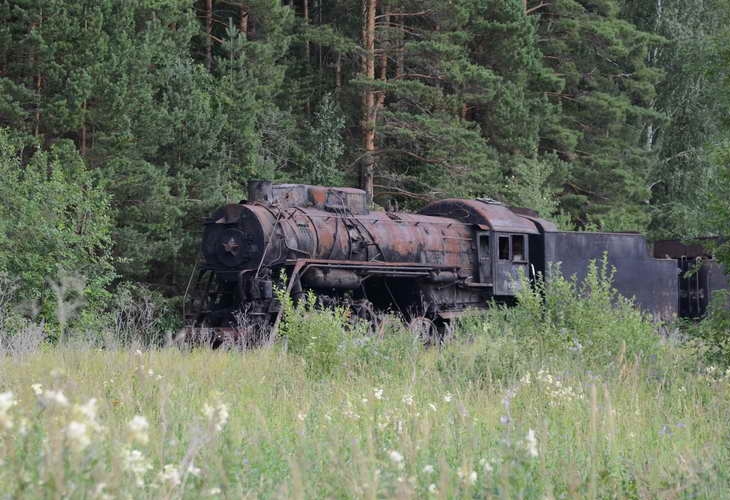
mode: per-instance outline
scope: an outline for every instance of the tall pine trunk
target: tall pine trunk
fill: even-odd
[[[371,87],[364,87],[362,98],[362,111],[363,145],[364,152],[361,169],[361,186],[365,191],[370,202],[373,200],[374,188],[376,116],[377,105],[375,93]],[[377,4],[377,0],[363,0],[363,27],[362,34],[364,51],[362,73],[368,81],[375,81],[375,19]]]
[[[248,10],[245,4],[241,4],[239,14],[239,31],[245,39],[247,38],[248,30]]]
[[[205,18],[206,20],[206,66],[209,72],[212,68],[212,41],[213,13],[213,0],[206,0]]]

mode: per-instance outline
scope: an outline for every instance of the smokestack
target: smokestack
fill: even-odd
[[[249,180],[247,185],[248,191],[248,200],[252,202],[259,202],[265,204],[270,204],[273,198],[272,183],[271,181],[263,180]]]

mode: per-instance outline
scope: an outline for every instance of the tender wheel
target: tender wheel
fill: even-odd
[[[409,321],[408,328],[419,342],[426,346],[430,345],[434,345],[438,343],[438,329],[433,321],[423,316],[418,316]]]

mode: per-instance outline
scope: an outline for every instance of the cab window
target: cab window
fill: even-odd
[[[526,262],[526,254],[525,235],[512,235],[512,260],[516,262]]]
[[[510,244],[509,237],[505,236],[499,236],[499,260],[510,260]]]

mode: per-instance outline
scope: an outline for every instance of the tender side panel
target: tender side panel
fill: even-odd
[[[624,296],[635,299],[637,306],[661,319],[670,319],[678,315],[678,285],[676,261],[669,259],[655,259],[649,256],[646,242],[643,236],[636,234],[587,233],[579,232],[555,232],[544,234],[545,262],[549,279],[550,264],[559,264],[560,273],[566,277],[576,276],[579,281],[585,278],[588,264],[592,260],[600,261],[607,252],[609,266],[615,267],[614,286]]]

